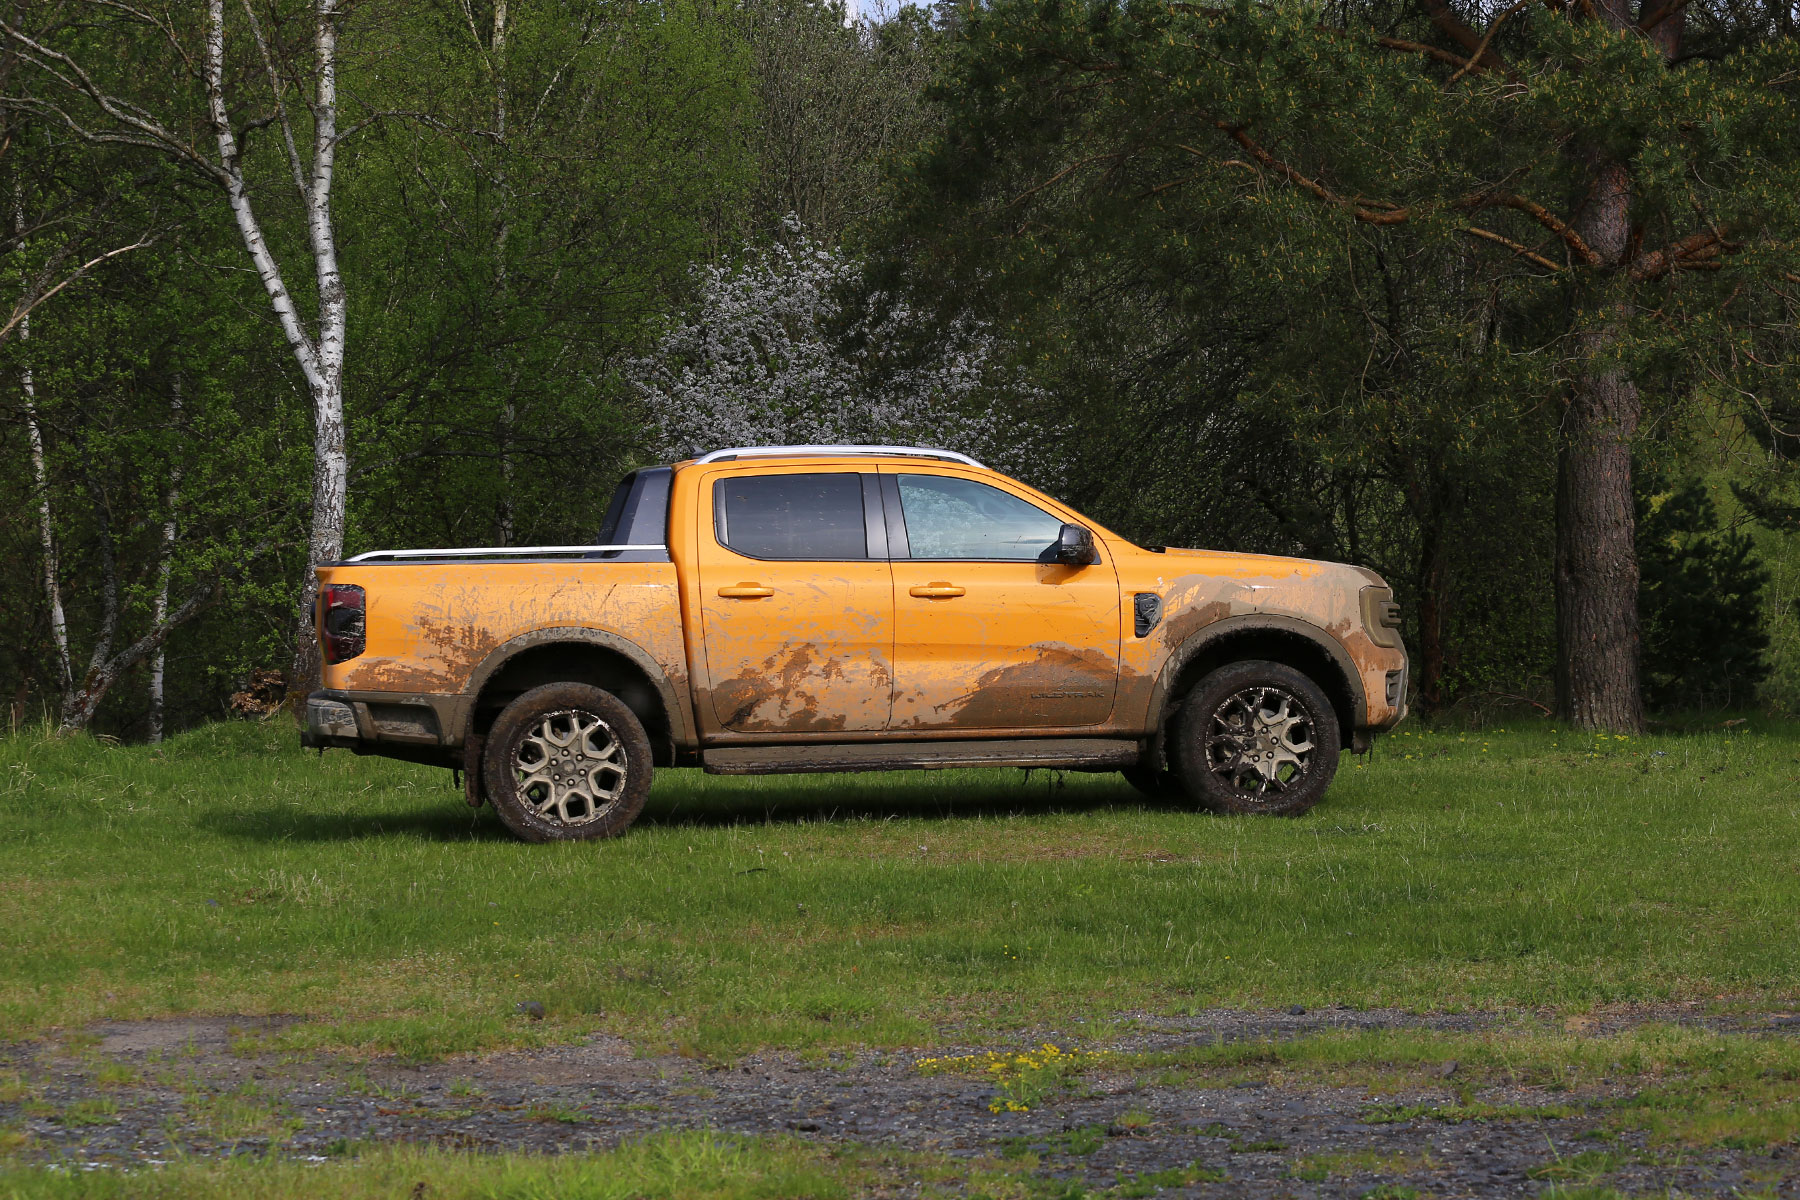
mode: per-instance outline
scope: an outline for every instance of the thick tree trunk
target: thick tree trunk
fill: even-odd
[[[1637,388],[1615,358],[1628,315],[1626,303],[1608,298],[1575,343],[1577,377],[1563,415],[1558,465],[1555,583],[1559,649],[1557,679],[1561,716],[1581,728],[1635,731],[1643,725],[1638,669],[1637,568],[1631,451],[1642,411]],[[1593,292],[1602,292],[1622,266],[1629,248],[1631,183],[1626,165],[1604,157],[1595,161],[1593,190],[1578,222],[1578,231],[1602,259],[1593,280]]]

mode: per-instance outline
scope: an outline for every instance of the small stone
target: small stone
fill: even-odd
[[[531,1020],[543,1020],[546,1015],[546,1010],[543,1004],[537,1001],[524,1001],[517,1004],[516,1011],[527,1016]]]
[[[1441,1078],[1449,1078],[1455,1074],[1459,1067],[1459,1063],[1455,1060],[1447,1060],[1434,1067],[1434,1073]]]
[[[1289,1007],[1287,1010],[1288,1015],[1293,1016],[1302,1016],[1306,1014],[1307,1010],[1304,1006],[1296,1004]]]
[[[787,1125],[790,1129],[801,1132],[817,1132],[820,1128],[818,1122],[810,1120],[787,1121]]]

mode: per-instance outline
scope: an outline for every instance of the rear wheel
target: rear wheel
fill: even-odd
[[[1255,660],[1226,665],[1204,677],[1189,694],[1175,724],[1177,753],[1171,754],[1190,798],[1212,809],[1239,814],[1299,815],[1318,803],[1334,776],[1339,756],[1339,728],[1335,711],[1317,684],[1296,669],[1274,662]]]
[[[653,771],[649,740],[633,711],[612,694],[587,684],[557,683],[537,687],[518,697],[500,713],[487,737],[482,767],[487,793],[498,815],[513,833],[526,841],[581,840],[610,837],[623,832],[640,813],[648,796]]]

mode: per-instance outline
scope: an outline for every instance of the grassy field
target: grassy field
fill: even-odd
[[[0,1166],[0,1196],[56,1200],[384,1200],[410,1196],[440,1200],[807,1200],[832,1200],[857,1194],[889,1164],[875,1155],[806,1145],[791,1139],[745,1139],[706,1134],[670,1134],[603,1153],[561,1157],[460,1154],[418,1149],[372,1150],[352,1163],[321,1167],[300,1163],[247,1159],[180,1162],[155,1171],[87,1173]],[[922,1174],[936,1173],[921,1160]]]
[[[1621,1003],[1701,999],[1716,1007],[1779,1008],[1800,988],[1800,728],[1710,720],[1699,730],[1628,739],[1575,735],[1545,723],[1475,733],[1411,730],[1384,740],[1371,760],[1348,759],[1326,803],[1299,821],[1220,818],[1144,802],[1116,777],[987,771],[741,779],[663,772],[641,823],[623,839],[594,845],[528,846],[510,840],[489,813],[470,813],[445,773],[348,755],[303,753],[286,723],[209,725],[155,749],[21,735],[0,742],[0,1038],[20,1039],[101,1019],[196,1013],[300,1015],[275,1044],[425,1055],[614,1032],[643,1047],[727,1058],[756,1046],[917,1045],[1083,1021],[1098,1035],[1124,1011],[1181,1012],[1221,1004],[1587,1009]],[[548,1017],[530,1021],[517,1007],[535,1000]]]

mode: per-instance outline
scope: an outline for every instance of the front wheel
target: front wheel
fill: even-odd
[[[638,718],[620,699],[599,688],[579,683],[555,683],[534,688],[515,699],[500,713],[488,735],[482,766],[487,793],[499,817],[517,837],[534,842],[604,838],[621,834],[639,814],[647,799],[653,772],[650,742]]]
[[[1206,675],[1189,694],[1175,725],[1178,752],[1172,755],[1190,798],[1211,809],[1238,814],[1299,815],[1318,803],[1333,778],[1339,758],[1339,729],[1336,713],[1318,685],[1296,669],[1274,662],[1254,660],[1230,664]]]

